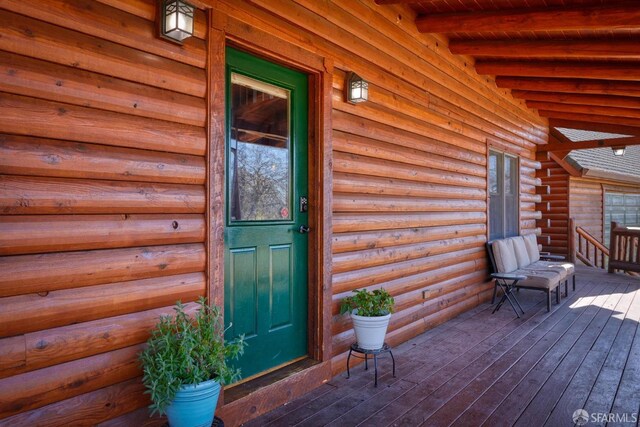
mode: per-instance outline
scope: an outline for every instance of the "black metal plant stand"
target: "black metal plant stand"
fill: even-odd
[[[382,348],[373,350],[365,349],[358,347],[357,343],[353,343],[350,348],[347,360],[347,378],[351,377],[350,376],[350,372],[349,363],[353,352],[364,355],[363,356],[353,355],[354,357],[366,360],[365,361],[365,370],[368,370],[368,359],[369,355],[373,355],[374,365],[374,369],[375,375],[374,386],[377,387],[377,379],[378,375],[377,364],[377,358],[379,355],[388,353],[392,360],[393,372],[393,376],[395,379],[395,360],[392,353],[391,348],[388,344],[384,343]]]

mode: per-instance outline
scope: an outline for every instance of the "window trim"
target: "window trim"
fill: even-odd
[[[506,231],[506,210],[505,175],[505,158],[515,159],[516,170],[515,185],[515,202],[516,210],[515,214],[516,228],[516,235],[520,235],[521,231],[521,217],[520,194],[520,185],[521,181],[520,177],[521,165],[520,156],[489,146],[487,152],[487,185],[486,189],[487,193],[487,240],[491,238],[492,231],[491,226],[491,173],[490,157],[495,154],[502,158],[502,172],[501,176],[502,182],[501,194],[502,198],[502,211],[501,215],[503,220],[503,229],[501,233],[501,237],[495,237],[496,239],[510,237]]]

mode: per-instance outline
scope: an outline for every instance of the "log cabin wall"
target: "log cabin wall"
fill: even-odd
[[[608,179],[588,178],[590,177],[578,178],[572,177],[570,187],[571,215],[576,218],[576,225],[582,227],[599,240],[603,244],[608,247],[610,242],[605,237],[605,198],[607,192],[620,193],[638,193],[640,190],[637,184]]]
[[[604,212],[604,195],[602,183],[597,180],[588,180],[572,177],[570,181],[569,197],[570,201],[570,216],[574,218],[576,226],[582,227],[599,241],[608,246],[608,242],[603,242],[604,235],[603,230]],[[595,255],[593,253],[590,256],[592,260]]]
[[[543,152],[538,156],[541,160],[542,167],[538,172],[544,188],[542,196],[542,219],[540,223],[543,240],[548,240],[543,245],[543,250],[562,255],[568,256],[568,218],[574,218],[576,227],[582,227],[604,245],[608,247],[609,242],[604,240],[604,203],[606,191],[625,193],[638,191],[636,185],[614,180],[584,177],[579,176],[580,172],[576,171],[571,175],[555,160],[547,157],[547,153]],[[590,257],[594,257],[595,248],[591,247]]]
[[[378,6],[372,1],[355,2],[344,0],[321,2],[310,0],[279,2],[258,0],[247,2],[218,1],[218,12],[224,15],[224,29],[233,40],[249,40],[248,45],[269,51],[269,46],[292,45],[328,59],[333,65],[332,129],[333,159],[333,213],[332,348],[334,373],[345,369],[345,351],[354,338],[348,317],[338,315],[339,300],[355,289],[385,287],[396,297],[396,309],[387,338],[391,344],[402,342],[486,300],[490,295],[484,244],[487,238],[487,147],[520,156],[521,233],[540,233],[535,221],[542,216],[536,205],[541,199],[535,188],[542,183],[534,174],[541,164],[535,160],[535,146],[547,140],[547,123],[496,88],[492,80],[477,76],[465,60],[450,54],[442,40],[416,32],[413,12],[404,6]],[[353,106],[344,101],[344,82],[347,71],[354,71],[369,81],[369,102]],[[272,49],[268,56],[278,56]]]
[[[542,195],[542,201],[544,205],[542,212],[542,225],[541,230],[542,234],[545,238],[542,245],[543,250],[555,254],[566,256],[568,255],[568,233],[569,207],[570,203],[569,198],[569,183],[570,175],[557,162],[551,159],[541,161],[542,168],[540,172],[542,184],[547,187]]]
[[[17,1],[3,1],[0,7],[0,173],[0,425],[92,425],[146,405],[136,355],[160,313],[169,313],[176,300],[192,301],[206,292],[205,214],[206,148],[206,13],[197,13],[196,36],[180,47],[155,37],[155,6],[153,1],[85,0]]]
[[[2,3],[0,49],[3,57],[2,104],[2,236],[1,316],[0,416],[6,424],[44,420],[69,424],[85,418],[95,423],[131,412],[145,405],[135,355],[157,315],[179,298],[186,302],[206,293],[206,170],[206,31],[204,14],[199,14],[196,36],[182,50],[153,36],[154,2],[150,0],[51,0],[48,8],[35,1],[14,0]],[[451,55],[442,39],[416,32],[412,10],[403,6],[378,6],[372,1],[213,1],[218,22],[232,42],[278,57],[281,44],[312,53],[333,64],[331,133],[333,149],[332,258],[333,280],[323,285],[332,292],[331,356],[334,374],[345,369],[344,353],[354,336],[347,317],[338,315],[338,301],[354,289],[385,287],[397,298],[387,340],[392,344],[400,343],[491,298],[484,244],[487,238],[487,148],[520,156],[520,233],[540,233],[536,170],[535,147],[547,140],[547,123],[487,78],[476,75],[468,59]],[[355,71],[370,82],[370,101],[356,106],[344,102],[343,87],[347,71]]]

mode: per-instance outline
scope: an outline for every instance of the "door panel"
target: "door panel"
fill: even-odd
[[[299,233],[300,225],[307,225],[308,213],[300,205],[301,198],[307,196],[307,76],[236,50],[227,48],[227,200],[225,236],[225,324],[231,325],[226,334],[227,340],[244,334],[248,344],[245,353],[236,364],[242,371],[243,378],[263,372],[307,355],[307,234]]]
[[[291,326],[292,320],[293,291],[292,288],[293,282],[292,277],[291,267],[293,263],[292,255],[292,245],[288,244],[286,245],[274,245],[270,247],[270,273],[271,295],[270,311],[271,315],[270,324],[270,330],[274,330],[278,328]]]
[[[230,300],[229,323],[233,324],[234,335],[243,335],[248,339],[257,335],[257,325],[258,321],[255,308],[257,305],[258,283],[257,272],[257,251],[255,247],[249,248],[237,248],[229,251],[230,260],[229,277],[231,295],[225,296]],[[234,313],[242,313],[243,315],[235,316]]]

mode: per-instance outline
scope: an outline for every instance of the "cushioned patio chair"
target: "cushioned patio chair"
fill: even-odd
[[[573,290],[575,290],[575,269],[572,263],[564,262],[564,257],[540,253],[535,235],[531,234],[524,236],[519,236],[495,240],[488,242],[487,246],[491,267],[491,275],[496,281],[492,302],[494,304],[498,287],[510,287],[540,290],[545,292],[547,296],[547,310],[550,311],[551,301],[551,292],[556,289],[556,301],[560,303],[560,294],[559,285],[564,282],[565,286],[565,292],[568,296],[568,281],[571,277],[573,281]],[[514,275],[521,278],[514,280]]]

